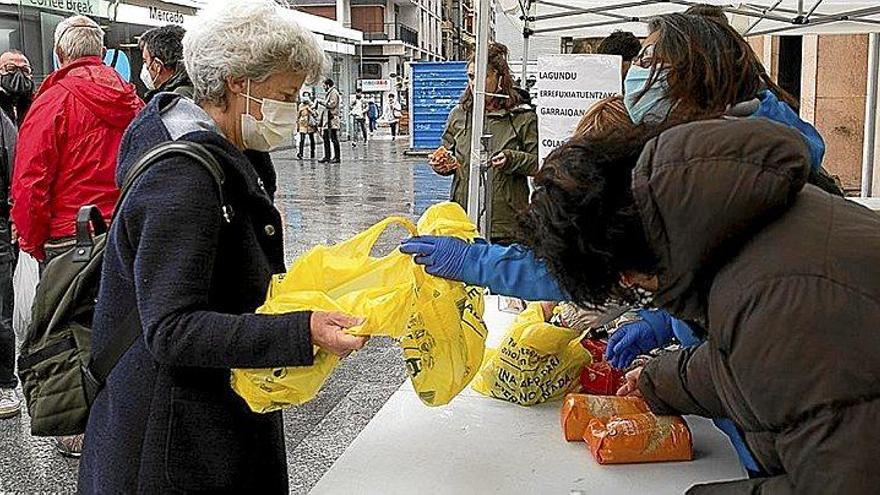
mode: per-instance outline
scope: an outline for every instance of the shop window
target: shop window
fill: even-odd
[[[19,23],[17,18],[10,16],[0,16],[0,53],[13,49],[21,50],[21,32]]]

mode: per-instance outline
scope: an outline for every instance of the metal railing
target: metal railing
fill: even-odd
[[[398,40],[414,46],[419,46],[418,31],[404,24],[397,22],[391,23],[367,23],[361,26],[354,28],[362,30],[364,39],[369,41],[380,40]]]

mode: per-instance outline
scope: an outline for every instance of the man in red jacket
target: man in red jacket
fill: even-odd
[[[55,53],[62,66],[44,81],[20,130],[12,186],[12,205],[11,215],[19,236],[20,248],[41,261],[46,261],[72,247],[76,214],[81,205],[96,204],[107,221],[111,217],[118,192],[115,177],[117,153],[124,130],[144,105],[135,92],[135,87],[123,80],[115,70],[103,64],[102,60],[105,50],[102,29],[88,17],[75,16],[61,21],[55,32]]]

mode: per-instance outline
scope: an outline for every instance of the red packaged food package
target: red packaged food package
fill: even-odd
[[[604,356],[608,344],[605,341],[586,338],[581,341],[582,346],[590,353],[593,363],[598,363],[605,360]]]
[[[584,368],[581,374],[581,384],[583,393],[599,395],[615,395],[617,391],[625,382],[624,371],[613,368],[608,362],[594,362]]]
[[[565,398],[561,411],[561,422],[565,438],[569,441],[583,441],[590,422],[595,419],[605,419],[620,415],[650,412],[648,406],[641,398],[633,397],[602,396],[582,394],[568,394]]]
[[[595,419],[591,421],[584,435],[584,439],[598,464],[611,464],[680,461],[690,461],[693,457],[692,438],[686,422],[679,416],[659,416],[649,413],[640,413],[613,417],[608,419]]]

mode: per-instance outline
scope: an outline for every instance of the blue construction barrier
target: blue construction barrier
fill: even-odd
[[[440,139],[444,129],[448,115],[458,102],[468,83],[466,62],[423,62],[410,64],[411,104],[411,146],[413,150],[433,150],[440,146]]]

